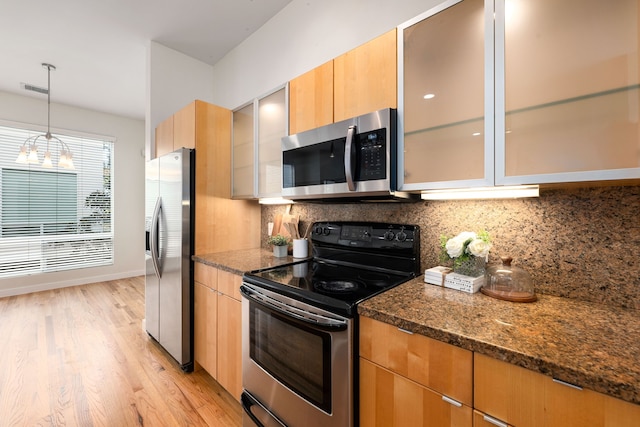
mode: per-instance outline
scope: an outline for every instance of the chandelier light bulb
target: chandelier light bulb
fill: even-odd
[[[31,146],[31,148],[29,154],[27,158],[27,163],[33,164],[37,164],[39,163],[37,150],[37,146],[35,144]]]
[[[28,163],[27,156],[26,148],[25,146],[21,146],[19,154],[16,160],[16,163],[22,164],[26,164]]]
[[[52,168],[53,166],[51,159],[51,155],[49,151],[47,151],[44,156],[44,161],[43,159],[42,167],[47,168]]]
[[[69,150],[67,153],[67,162],[66,160],[67,165],[65,167],[66,169],[75,170],[72,153]]]
[[[58,166],[65,168],[67,167],[67,153],[65,150],[61,150],[59,159],[58,164]]]

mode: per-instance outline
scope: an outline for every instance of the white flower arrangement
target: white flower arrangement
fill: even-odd
[[[475,232],[460,232],[457,236],[450,238],[441,235],[441,258],[445,261],[453,259],[454,263],[454,267],[474,257],[484,258],[485,262],[487,261],[489,252],[492,246],[490,237],[487,231],[483,230],[477,233]]]

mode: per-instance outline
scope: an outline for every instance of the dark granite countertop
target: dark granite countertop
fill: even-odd
[[[233,273],[241,275],[246,272],[270,268],[292,263],[299,260],[290,256],[279,258],[274,256],[272,250],[257,248],[251,249],[231,251],[200,255],[195,255],[191,258],[196,262],[200,262]]]
[[[539,294],[538,301],[531,303],[512,303],[491,298],[480,293],[470,294],[427,284],[420,277],[381,294],[359,305],[358,312],[363,315],[445,342],[545,374],[561,380],[635,403],[640,405],[640,311]],[[279,266],[298,261],[290,256],[278,259],[268,249],[250,249],[192,256],[193,260],[237,274]]]
[[[470,294],[427,284],[420,277],[363,302],[357,310],[360,314],[439,340],[545,374],[564,381],[635,403],[640,405],[640,311],[613,307],[552,296],[538,295],[538,301],[531,303],[512,303],[491,298],[480,293]]]

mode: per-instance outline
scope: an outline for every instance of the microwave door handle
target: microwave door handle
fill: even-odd
[[[354,142],[354,138],[356,133],[356,126],[351,125],[353,126],[349,126],[346,138],[345,151],[344,162],[346,179],[349,191],[356,191],[356,185],[354,179],[354,175],[356,155],[356,147]]]

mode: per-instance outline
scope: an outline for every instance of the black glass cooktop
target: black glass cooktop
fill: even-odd
[[[243,280],[275,291],[296,299],[340,314],[352,316],[356,313],[356,307],[358,303],[383,291],[389,289],[414,277],[412,273],[403,274],[377,271],[371,269],[332,264],[318,260],[312,260],[254,273],[246,273]]]
[[[313,224],[311,238],[313,259],[244,275],[244,281],[273,291],[341,315],[355,316],[358,303],[377,294],[415,277],[419,270],[420,238],[419,227],[415,225],[360,222],[319,222]]]

